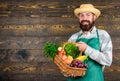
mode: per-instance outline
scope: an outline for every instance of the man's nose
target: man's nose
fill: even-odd
[[[83,17],[83,20],[87,20],[88,18],[85,14]]]

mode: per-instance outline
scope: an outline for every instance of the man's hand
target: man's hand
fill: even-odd
[[[86,49],[88,45],[86,43],[82,42],[78,42],[76,45],[79,49],[80,51],[84,52]]]

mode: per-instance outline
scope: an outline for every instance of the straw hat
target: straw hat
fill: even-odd
[[[96,8],[91,4],[83,4],[79,7],[81,8],[77,8],[74,10],[74,14],[78,17],[79,17],[79,14],[85,12],[90,12],[96,15],[96,19],[97,18],[99,17],[101,13],[100,10],[99,10]]]

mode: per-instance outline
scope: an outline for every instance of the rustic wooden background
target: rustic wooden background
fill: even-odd
[[[114,48],[113,51],[113,61],[112,66],[108,67],[106,67],[104,72],[105,76],[105,81],[120,81],[120,49],[120,42],[119,44],[120,38],[120,0],[0,0],[0,81],[67,81],[67,77],[66,79],[60,72],[58,68],[57,68],[49,57],[48,58],[43,55],[43,45],[47,42],[60,43],[65,41],[74,33],[80,30],[79,29],[78,25],[79,26],[77,18],[74,16],[73,11],[77,6],[78,8],[80,4],[85,3],[91,3],[93,4],[102,11],[102,15],[99,18],[96,23],[97,27],[100,28],[107,30],[111,36],[113,43]]]

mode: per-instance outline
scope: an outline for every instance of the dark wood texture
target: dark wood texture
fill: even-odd
[[[101,15],[96,22],[97,27],[103,29],[107,30],[111,36],[113,43],[114,48],[113,49],[113,62],[111,66],[110,67],[106,67],[104,72],[105,76],[105,81],[120,81],[120,76],[119,78],[120,72],[120,42],[119,44],[120,38],[120,0],[67,0],[17,0],[0,0],[0,81],[67,81],[67,78],[62,75],[59,70],[53,62],[48,56],[48,58],[43,55],[43,47],[46,42],[61,43],[67,41],[68,38],[74,33],[78,31],[79,31],[79,24],[77,19],[74,15],[73,10],[81,4],[84,3],[91,3],[101,10],[102,14]]]

